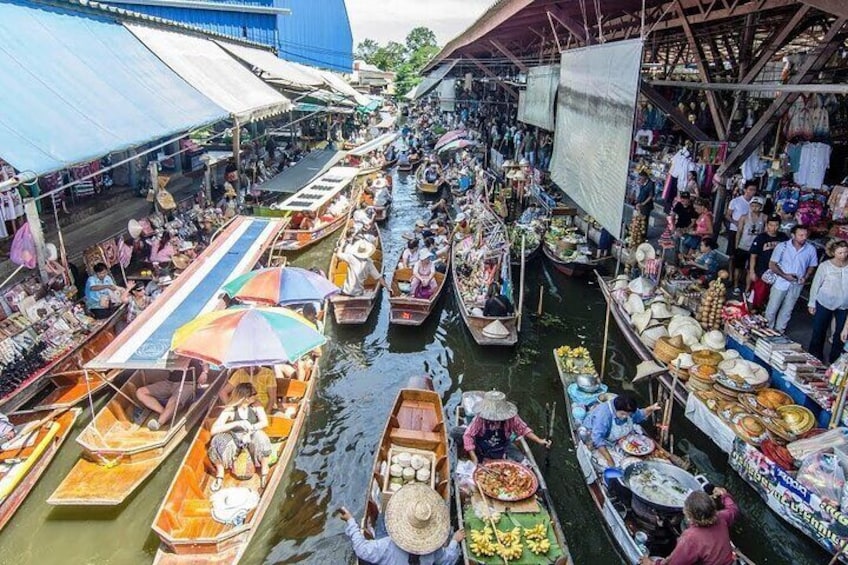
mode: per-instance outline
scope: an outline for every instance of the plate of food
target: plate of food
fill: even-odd
[[[633,456],[643,457],[653,452],[656,448],[656,444],[653,439],[647,436],[636,434],[631,434],[620,439],[618,442],[619,447],[626,453]]]
[[[494,499],[507,502],[523,500],[533,495],[538,488],[538,481],[532,470],[518,463],[507,460],[493,460],[480,465],[475,469],[474,476],[475,481],[486,495]]]

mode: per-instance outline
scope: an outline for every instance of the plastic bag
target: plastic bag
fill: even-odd
[[[11,261],[18,265],[33,269],[37,266],[36,246],[28,222],[27,222],[16,232],[11,246],[10,255]]]
[[[462,492],[470,494],[476,492],[476,484],[473,478],[474,471],[477,467],[472,461],[468,460],[466,461],[460,461],[457,463],[455,472],[454,479]]]
[[[796,479],[803,485],[835,506],[839,506],[845,481],[845,476],[836,456],[832,453],[815,453],[804,459],[798,472]]]

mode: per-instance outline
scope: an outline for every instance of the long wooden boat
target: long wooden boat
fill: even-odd
[[[337,324],[343,325],[362,324],[368,319],[377,301],[382,287],[378,280],[370,279],[366,281],[364,294],[357,296],[349,296],[341,294],[336,294],[329,299],[333,306],[334,317]],[[343,260],[339,259],[338,254],[334,253],[332,257],[328,272],[328,278],[337,286],[341,288],[344,284],[347,274],[348,264]],[[371,258],[378,272],[382,272],[383,264],[383,255],[382,242],[379,229],[374,225],[376,233],[375,251]],[[340,245],[345,246],[346,235],[353,227],[353,220],[351,218],[341,237]]]
[[[133,420],[136,393],[139,388],[167,379],[173,374],[169,371],[151,370],[137,370],[85,428],[77,439],[83,450],[83,455],[48,499],[48,503],[54,505],[100,505],[111,506],[121,504],[142,484],[177,447],[188,434],[188,430],[199,421],[223,384],[223,377],[219,377],[197,393],[195,400],[185,409],[179,411],[173,425],[164,422],[158,431],[148,430],[147,423],[152,417],[150,410],[144,410],[140,418]],[[187,381],[184,386],[191,387]]]
[[[374,462],[366,493],[366,501],[362,524],[363,535],[371,540],[377,536],[377,523],[391,495],[389,470],[392,456],[400,452],[417,453],[431,461],[431,484],[448,505],[450,501],[450,465],[448,447],[447,424],[440,395],[432,389],[432,383],[428,377],[411,379],[410,386],[399,391],[375,453]]]
[[[535,260],[541,253],[542,239],[544,235],[543,230],[522,224],[515,224],[508,228],[510,235],[510,258],[512,266],[519,266],[521,262],[522,232],[526,231],[533,236],[525,239],[524,255],[523,259],[525,263]]]
[[[559,520],[550,494],[542,472],[526,440],[522,437],[514,442],[526,460],[525,464],[533,472],[538,482],[538,488],[532,500],[538,505],[537,515],[550,524],[550,535],[559,547],[562,555],[555,560],[547,555],[539,556],[538,561],[524,560],[520,562],[535,565],[547,565],[554,562],[563,565],[574,565],[563,529]],[[455,484],[454,498],[457,518],[457,528],[465,528],[466,521],[465,514],[469,509],[470,498],[460,490],[459,484]],[[454,426],[457,427],[470,424],[471,417],[466,417],[465,405],[469,397],[482,396],[483,391],[470,391],[462,393],[463,401],[456,407]],[[466,529],[467,538],[462,542],[463,564],[468,565],[484,565],[469,551],[470,531]],[[506,532],[514,527],[512,520],[520,519],[518,513],[512,511],[509,518],[502,511],[500,520],[497,524],[499,530]],[[461,440],[453,441],[453,453],[456,463],[470,460]],[[491,499],[484,501],[477,500],[485,503],[487,509],[496,510]],[[524,551],[526,557],[530,552]],[[546,514],[547,520],[543,519]]]
[[[307,417],[319,370],[316,363],[311,374],[305,381],[285,378],[277,378],[277,394],[281,401],[281,414],[268,415],[270,425],[264,430],[271,440],[277,459],[270,468],[265,487],[261,487],[258,472],[250,480],[240,480],[227,471],[222,488],[246,487],[260,494],[259,504],[247,516],[242,525],[226,525],[213,519],[210,487],[215,477],[214,467],[210,465],[207,454],[212,436],[211,428],[225,406],[219,399],[211,406],[158,510],[152,526],[162,542],[154,560],[154,565],[181,565],[196,563],[224,565],[239,563],[268,509],[294,455],[296,446]]]
[[[473,276],[463,272],[467,269],[459,269],[460,265],[466,265],[472,270],[481,267],[485,259],[492,258],[499,262],[502,278],[511,289],[512,281],[509,240],[503,223],[486,204],[480,201],[475,206],[472,216],[472,232],[459,241],[455,239],[451,250],[452,262],[451,276],[460,313],[475,342],[480,345],[488,345],[511,346],[518,342],[518,317],[516,313],[501,317],[485,316],[472,311],[473,306],[463,297],[469,292],[478,292],[477,283]],[[486,329],[499,321],[508,332],[501,337],[493,335]],[[467,264],[463,256],[478,248],[482,249],[482,256],[478,253],[472,264]],[[514,305],[515,303],[511,296],[507,296]]]
[[[419,165],[421,161],[420,157],[416,157],[414,158],[410,158],[407,164],[398,164],[397,169],[400,172],[411,172]]]
[[[541,245],[544,255],[557,271],[569,277],[579,277],[586,276],[594,270],[596,265],[593,261],[587,259],[579,261],[575,260],[567,260],[558,255],[555,249],[546,241]]]
[[[424,180],[424,174],[426,170],[426,167],[419,167],[415,174],[416,180],[416,189],[425,194],[438,194],[445,181],[440,168],[439,171],[439,176],[436,182],[429,183]]]
[[[121,307],[110,317],[97,323],[99,324],[85,340],[29,376],[12,391],[0,398],[0,409],[7,413],[15,411],[47,388],[52,389],[37,401],[37,407],[54,409],[59,408],[70,408],[86,398],[88,391],[95,394],[107,386],[107,381],[113,381],[120,372],[110,372],[97,375],[89,374],[87,378],[82,366],[98,355],[103,348],[113,341],[117,333],[116,325],[126,316],[125,308]]]
[[[297,193],[284,200],[276,210],[289,215],[310,213],[322,220],[320,224],[307,230],[291,228],[284,231],[276,247],[281,250],[293,252],[302,250],[326,238],[344,225],[354,200],[351,193],[351,186],[361,169],[350,167],[333,167],[324,174],[313,180]],[[346,209],[332,217],[322,217],[334,199],[344,193],[350,201]]]
[[[412,268],[402,267],[399,259],[392,277],[389,300],[390,306],[390,323],[400,325],[419,326],[428,318],[447,285],[447,274],[450,269],[450,262],[451,254],[448,255],[445,273],[436,272],[434,276],[437,284],[436,288],[427,299],[413,297],[408,291],[404,292],[401,287],[408,288],[412,278]]]
[[[387,170],[393,167],[397,164],[398,160],[397,156],[392,160],[387,160],[383,165],[381,168],[383,170]]]
[[[81,412],[81,408],[29,411],[24,414],[9,414],[10,422],[20,429],[19,436],[22,439],[0,447],[0,531],[5,526],[24,501],[54,458],[67,437]]]

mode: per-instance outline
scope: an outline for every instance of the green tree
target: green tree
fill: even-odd
[[[368,38],[359,43],[356,48],[355,57],[365,61],[370,64],[373,64],[373,57],[380,47],[378,43],[375,40]]]
[[[423,26],[421,27],[417,27],[410,31],[406,37],[405,41],[406,47],[410,53],[414,53],[420,49],[427,47],[437,47],[436,38],[434,32],[428,28]]]

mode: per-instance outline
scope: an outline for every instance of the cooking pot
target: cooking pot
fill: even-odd
[[[631,484],[632,477],[645,470],[653,470],[659,475],[663,475],[674,479],[685,489],[689,491],[700,490],[709,482],[704,476],[700,475],[695,476],[672,464],[653,460],[634,462],[625,467],[619,480],[632,494],[636,498],[645,504],[660,512],[666,513],[681,512],[684,504],[670,505],[664,502],[659,502],[651,499],[650,494],[645,492],[638,488],[634,489]]]
[[[579,374],[576,378],[576,382],[579,389],[587,393],[593,393],[598,391],[600,387],[600,380],[596,375],[590,374]]]

